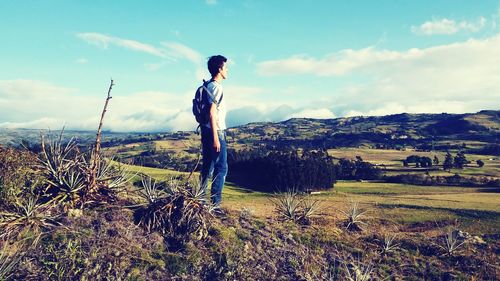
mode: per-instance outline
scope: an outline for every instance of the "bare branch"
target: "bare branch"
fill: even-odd
[[[114,85],[113,79],[111,79],[110,85],[108,91],[107,96],[101,116],[99,125],[96,136],[96,140],[92,157],[93,159],[93,163],[91,167],[91,175],[90,187],[91,189],[96,188],[97,180],[96,182],[97,173],[98,168],[99,170],[100,160],[100,156],[101,138],[103,122],[104,117],[107,110],[108,103],[111,98],[112,98],[110,94],[112,89]]]

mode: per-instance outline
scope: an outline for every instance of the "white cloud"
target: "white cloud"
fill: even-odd
[[[103,34],[97,33],[78,33],[77,37],[85,41],[90,44],[92,44],[104,49],[107,49],[109,45],[115,45],[124,48],[136,51],[147,53],[162,58],[169,59],[169,58],[162,49],[153,46],[148,44],[142,43],[138,41],[128,39],[124,39]]]
[[[313,88],[314,92],[302,90],[300,83],[288,85],[275,91],[254,83],[247,85],[234,85],[230,80],[224,84],[227,94],[228,122],[231,126],[260,121],[281,121],[291,117],[330,118],[337,116],[370,115],[380,115],[407,112],[415,113],[422,112],[438,113],[443,112],[472,112],[484,109],[500,109],[500,34],[488,38],[420,49],[415,48],[402,51],[386,50],[370,47],[357,50],[347,49],[320,58],[298,55],[287,59],[264,62],[258,65],[260,74],[271,75],[299,74],[331,77],[340,76],[351,78],[343,88],[331,87],[330,79],[322,79],[322,88]],[[67,128],[90,129],[95,131],[104,98],[92,96],[75,89],[42,81],[28,80],[0,80],[0,126],[7,127],[57,128],[65,124]],[[141,91],[127,96],[116,95],[111,101],[104,126],[114,131],[194,130],[196,125],[190,111],[193,88],[182,92]],[[186,60],[202,70],[203,56],[195,50],[179,43],[163,42],[160,51],[175,60]],[[162,59],[159,64],[169,63]]]
[[[100,98],[86,95],[77,90],[63,87],[42,81],[28,80],[0,80],[0,127],[19,128],[45,128],[58,129],[64,125],[68,128],[96,130],[104,101],[104,97]],[[126,96],[114,95],[105,117],[104,128],[116,131],[151,131],[170,130],[182,128],[186,130],[192,130],[196,128],[193,116],[191,124],[187,114],[182,112],[190,108],[192,93],[176,93],[152,91],[143,91]]]
[[[365,115],[364,113],[359,111],[354,110],[350,110],[348,111],[344,114],[342,115],[345,117],[350,117],[361,116]]]
[[[379,63],[394,61],[401,59],[416,57],[421,56],[421,51],[417,49],[412,49],[404,53],[395,51],[383,50],[377,50],[371,47],[358,50],[347,49],[326,56],[322,59],[318,59],[303,55],[297,55],[287,59],[279,60],[265,61],[258,64],[258,73],[264,76],[299,74],[314,74],[320,76],[333,76],[344,75],[360,68]]]
[[[176,61],[180,59],[186,60],[194,64],[197,79],[200,80],[205,77],[206,73],[204,66],[204,56],[199,52],[183,44],[176,42],[162,42],[161,47],[157,47],[134,40],[115,37],[99,33],[78,33],[76,36],[86,42],[97,46],[103,49],[107,49],[111,45],[119,46],[120,47],[131,50],[150,54],[157,57],[164,59],[163,61],[150,63],[144,63],[145,68],[150,71],[155,71],[165,66],[168,61]],[[86,63],[86,60],[80,59],[77,63]]]
[[[293,113],[287,116],[285,119],[294,118],[307,118],[322,119],[326,119],[335,118],[335,116],[329,109],[325,108],[322,108],[318,109],[304,109],[298,112]]]
[[[345,117],[362,116],[381,116],[393,114],[406,113],[456,113],[473,112],[468,110],[468,103],[461,101],[435,100],[428,100],[426,101],[422,101],[409,105],[405,105],[399,102],[388,102],[385,104],[381,104],[374,108],[363,112],[359,111],[351,110],[342,115]]]
[[[177,114],[166,123],[169,128],[173,131],[194,130],[198,125],[195,121],[192,112],[185,110],[187,111],[182,111]]]
[[[176,42],[162,42],[161,44],[166,47],[171,51],[169,52],[173,57],[186,59],[196,64],[203,63],[204,58],[203,57],[199,52],[183,44]]]
[[[50,129],[58,129],[62,128],[66,124],[60,120],[59,120],[52,118],[44,117],[42,118],[25,122],[4,122],[0,123],[0,127],[5,128],[29,128]]]
[[[428,35],[447,35],[454,34],[460,31],[477,32],[481,30],[485,26],[487,21],[484,17],[480,17],[477,21],[473,22],[466,21],[462,21],[458,22],[452,19],[443,18],[441,19],[435,19],[431,21],[427,21],[419,26],[412,26],[411,31],[417,34]]]
[[[472,39],[462,42],[426,48],[415,48],[403,51],[381,50],[371,47],[355,50],[343,50],[318,59],[302,55],[280,60],[263,62],[258,65],[258,70],[261,75],[294,75],[341,76],[349,78],[350,82],[342,88],[332,88],[326,86],[323,93],[317,90],[315,94],[330,97],[330,103],[336,115],[378,114],[408,111],[413,112],[473,112],[483,109],[493,109],[500,108],[500,80],[497,75],[500,71],[500,34],[484,39]],[[388,106],[392,102],[397,104]]]
[[[168,52],[170,56],[180,59],[185,59],[189,61],[195,65],[196,69],[196,76],[199,81],[204,78],[206,74],[204,66],[204,56],[199,52],[183,44],[176,42],[162,42],[161,44],[169,50]]]
[[[217,0],[206,0],[206,4],[210,5],[214,5],[218,3]]]

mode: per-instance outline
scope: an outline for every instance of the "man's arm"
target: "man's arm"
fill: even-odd
[[[214,103],[212,103],[210,109],[210,123],[212,131],[214,141],[213,146],[216,152],[220,152],[220,142],[219,140],[217,130],[218,132],[217,119],[217,105]]]

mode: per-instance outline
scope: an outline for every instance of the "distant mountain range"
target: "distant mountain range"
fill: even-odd
[[[451,144],[461,144],[465,142],[474,143],[477,147],[497,144],[500,136],[500,111],[484,110],[477,113],[469,114],[409,114],[405,113],[385,116],[354,117],[330,119],[318,119],[296,118],[276,123],[253,123],[229,129],[229,134],[238,142],[244,142],[251,143],[259,140],[268,143],[281,143],[286,145],[309,146],[316,147],[321,146],[329,148],[334,147],[348,147],[365,145],[374,146],[385,146],[389,148],[402,145],[421,146]]]
[[[424,149],[440,149],[450,146],[459,146],[466,142],[476,148],[483,148],[487,146],[498,146],[500,134],[500,110],[484,110],[479,112],[470,114],[410,114],[406,113],[383,116],[364,116],[328,119],[295,118],[280,122],[264,122],[252,123],[228,129],[228,134],[230,141],[244,145],[252,145],[256,143],[275,146],[287,146],[292,145],[302,147],[306,146],[331,148],[336,147],[368,146],[392,148],[402,146],[412,146]],[[180,139],[190,137],[194,132],[158,133],[120,133],[104,132],[104,141],[117,142],[125,142],[156,140],[165,138],[172,139]],[[0,144],[7,145],[17,145],[23,139],[29,142],[39,142],[39,130],[23,129],[0,129]],[[66,139],[74,136],[84,143],[92,142],[95,137],[95,132],[89,131],[66,131],[64,135]]]

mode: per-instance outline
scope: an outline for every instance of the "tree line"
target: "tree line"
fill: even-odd
[[[280,191],[284,191],[290,189],[294,189],[298,191],[308,191],[325,189],[329,189],[333,187],[337,179],[348,180],[377,179],[381,177],[381,170],[372,164],[364,161],[359,157],[355,160],[341,159],[335,164],[334,159],[324,150],[312,150],[304,149],[299,155],[299,150],[285,150],[266,151],[260,150],[246,150],[238,151],[232,150],[228,151],[228,162],[231,168],[229,170],[228,179],[236,184],[257,190],[269,192]]]

